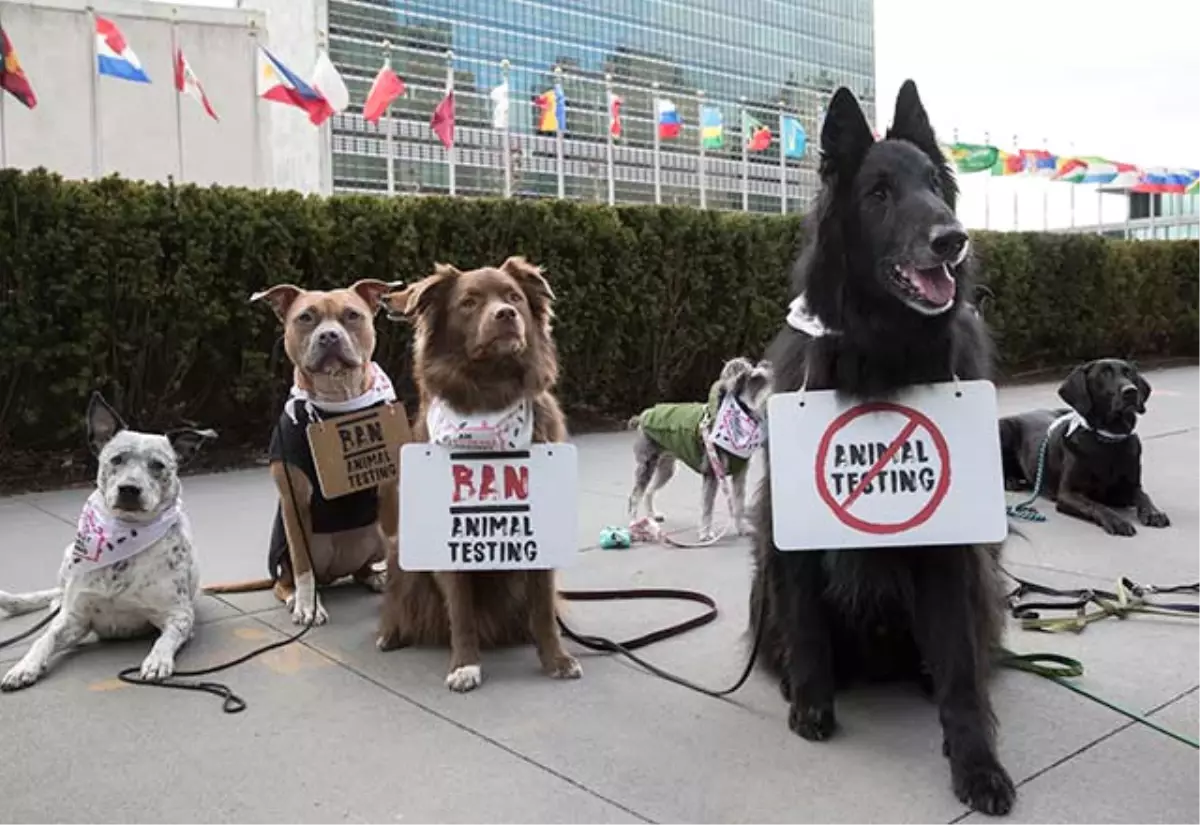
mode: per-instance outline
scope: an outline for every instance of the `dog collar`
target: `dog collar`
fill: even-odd
[[[1050,425],[1051,430],[1065,423],[1067,427],[1065,435],[1070,436],[1079,429],[1090,431],[1102,441],[1111,442],[1120,442],[1129,438],[1134,433],[1115,433],[1104,429],[1092,427],[1082,415],[1073,409],[1061,416]]]
[[[122,519],[108,509],[99,491],[94,491],[87,500],[79,517],[71,561],[68,567],[68,575],[78,575],[107,567],[135,556],[161,540],[169,531],[178,525],[183,517],[182,503],[179,499],[149,522],[144,522]]]
[[[443,398],[433,398],[426,415],[426,422],[431,443],[460,450],[512,451],[525,450],[532,444],[534,426],[532,405],[528,399],[522,398],[503,410],[480,414],[464,414],[453,409]]]
[[[316,400],[306,391],[293,384],[285,408],[286,413],[294,424],[298,423],[296,409],[297,403],[304,403],[311,419],[319,418],[321,413],[328,415],[338,415],[359,411],[383,402],[392,402],[396,400],[396,394],[392,382],[384,370],[375,362],[371,362],[368,368],[371,376],[370,384],[365,392],[353,398],[343,401]]]
[[[814,338],[820,338],[826,335],[835,335],[839,332],[830,329],[814,314],[808,308],[805,295],[803,292],[790,302],[786,321],[789,326]]]

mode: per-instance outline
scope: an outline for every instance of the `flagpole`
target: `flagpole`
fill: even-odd
[[[778,140],[780,159],[780,182],[781,186],[780,197],[780,206],[781,214],[787,214],[787,164],[784,140],[784,122],[786,101],[780,99],[779,127]]]
[[[321,147],[320,168],[320,189],[322,194],[332,194],[332,137],[331,133],[332,115],[319,126],[319,136]],[[316,56],[314,60],[314,66],[320,58],[320,53],[323,48],[327,48],[326,33],[320,29],[316,30]],[[329,183],[329,190],[325,189],[327,179]]]
[[[251,86],[252,94],[252,122],[253,128],[252,155],[252,179],[255,187],[263,187],[262,173],[261,115],[260,111],[261,99],[258,93],[258,71],[259,51],[258,34],[256,22],[252,19],[249,23],[250,37],[254,43],[253,47],[252,68],[255,80]]]
[[[97,180],[101,177],[102,163],[101,142],[99,112],[99,84],[95,10],[89,5],[87,9],[90,27],[91,87],[90,113],[92,144],[92,166],[93,178]]]
[[[395,166],[393,136],[393,119],[390,112],[391,102],[389,102],[383,113],[384,135],[384,140],[386,160],[387,195],[392,198],[395,194]],[[386,68],[391,69],[391,45],[389,39],[384,39],[381,44]]]
[[[1103,195],[1102,190],[1103,184],[1097,183],[1096,187],[1098,212],[1097,213],[1097,235],[1103,235],[1103,219],[1102,215],[1103,211]],[[1151,202],[1151,208],[1153,205]]]
[[[505,90],[505,116],[503,122],[502,138],[503,144],[504,190],[504,198],[512,198],[513,173],[510,140],[510,125],[509,121],[510,113],[511,90],[509,86],[510,68],[510,62],[507,58],[501,61],[502,83]]]
[[[706,150],[704,138],[704,92],[700,89],[697,93],[698,105],[697,113],[699,124],[699,164],[698,168],[699,188],[699,201],[701,209],[707,209],[706,190]]]
[[[740,100],[741,116],[741,127],[740,132],[742,159],[742,211],[749,212],[749,176],[748,147],[746,131],[746,97],[742,96]]]
[[[657,206],[662,204],[661,191],[661,173],[659,119],[659,97],[658,92],[660,85],[657,81],[652,83],[652,120],[653,142],[653,171],[654,193],[654,202]]]
[[[448,175],[448,191],[450,196],[456,196],[456,142],[451,140],[451,144],[447,149]],[[446,73],[446,92],[447,96],[454,93],[453,50],[446,50],[445,57],[447,62]]]
[[[563,118],[558,118],[556,110],[556,130],[555,139],[557,182],[557,195],[560,200],[565,198],[564,124],[566,109],[565,98],[562,103]],[[562,86],[563,68],[557,65],[554,70],[555,78],[555,105],[557,111],[560,95],[566,96]]]
[[[1043,231],[1048,232],[1050,227],[1049,216],[1049,192],[1050,180],[1047,178],[1042,178],[1043,200]],[[1048,147],[1049,143],[1048,138],[1043,138],[1043,151],[1048,153]]]
[[[1020,186],[1018,182],[1013,181],[1014,185],[1013,196],[1013,205],[1014,231],[1019,231],[1019,221],[1018,210],[1019,192]],[[1020,152],[1018,146],[1018,136],[1014,134],[1013,139],[1013,147],[1014,153],[1020,158]],[[1022,172],[1024,172],[1024,159],[1022,159]]]
[[[607,202],[609,206],[615,206],[615,175],[614,154],[612,73],[606,73],[605,78],[607,117],[606,161],[607,169]]]
[[[184,173],[184,143],[182,117],[181,93],[177,81],[174,98],[177,141],[178,184],[182,184],[185,180]],[[171,38],[171,51],[175,72],[179,72],[179,47],[177,35],[177,19],[178,13],[177,9],[172,9]]]
[[[990,180],[992,176],[992,172],[990,168],[985,179],[984,190],[985,197],[984,210],[984,226],[985,230],[990,230]],[[990,147],[990,132],[984,132],[984,145]]]

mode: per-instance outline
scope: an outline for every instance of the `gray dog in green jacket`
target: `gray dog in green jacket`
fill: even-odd
[[[702,514],[698,536],[701,541],[713,540],[712,518],[715,498],[720,480],[710,461],[706,441],[712,439],[713,452],[723,465],[723,475],[728,475],[732,486],[731,514],[739,535],[746,534],[745,507],[745,481],[750,455],[765,436],[765,408],[771,389],[771,368],[768,362],[753,364],[747,359],[739,357],[726,362],[717,381],[712,385],[706,402],[664,403],[646,409],[629,421],[628,426],[638,431],[634,447],[636,463],[633,489],[628,500],[629,519],[637,520],[643,499],[648,514],[658,522],[664,519],[654,505],[654,496],[673,476],[677,460],[681,461],[702,477]],[[718,415],[726,425],[718,426]]]

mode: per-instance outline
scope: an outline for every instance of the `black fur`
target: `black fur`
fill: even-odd
[[[972,288],[969,258],[957,254],[962,228],[953,213],[957,191],[953,174],[942,154],[912,81],[899,92],[893,126],[878,143],[850,91],[840,88],[831,100],[821,137],[823,188],[817,205],[815,234],[797,262],[794,289],[805,292],[809,308],[833,334],[814,339],[785,325],[765,355],[776,368],[775,390],[835,389],[860,400],[881,398],[918,383],[989,378],[993,360],[990,339],[979,316],[966,303]],[[752,622],[763,616],[762,656],[765,666],[781,678],[781,688],[790,705],[789,728],[808,740],[825,740],[835,731],[834,689],[858,679],[906,677],[923,681],[937,702],[956,796],[973,808],[991,814],[1007,814],[1015,800],[1015,787],[994,753],[994,720],[987,685],[991,654],[1000,641],[1004,625],[997,548],[967,546],[866,550],[779,552],[773,541],[771,489],[762,483],[755,515],[755,577],[751,597]],[[950,259],[956,287],[952,306],[933,315],[910,303],[894,280],[896,267],[930,267]]]
[[[1069,409],[1039,410],[1000,419],[999,427],[1006,482],[1012,488],[1031,488],[1035,482],[1042,446],[1049,433],[1040,493],[1056,502],[1058,511],[1099,524],[1108,534],[1133,536],[1137,528],[1113,508],[1134,508],[1140,524],[1153,527],[1169,527],[1169,517],[1155,505],[1142,486],[1141,443],[1134,429],[1138,415],[1143,413],[1152,388],[1131,363],[1117,359],[1100,359],[1075,367],[1059,388],[1059,395],[1070,405]],[[1073,408],[1089,425],[1071,432],[1065,423],[1048,430],[1057,418]]]

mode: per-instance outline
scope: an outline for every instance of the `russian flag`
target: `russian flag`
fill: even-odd
[[[1147,168],[1132,191],[1146,193],[1185,193],[1188,188],[1200,175],[1196,170],[1192,170],[1176,168],[1160,168]]]
[[[657,99],[656,103],[658,132],[659,137],[663,139],[671,139],[679,136],[681,128],[681,120],[674,103],[667,99]]]
[[[259,45],[258,64],[258,95],[265,99],[297,107],[309,114],[310,121],[317,122],[328,114],[331,108],[326,98],[283,64],[263,47]]]
[[[135,82],[150,83],[150,79],[143,69],[140,62],[120,31],[114,23],[106,18],[95,15],[95,28],[97,59],[97,68],[100,75],[106,75]]]

